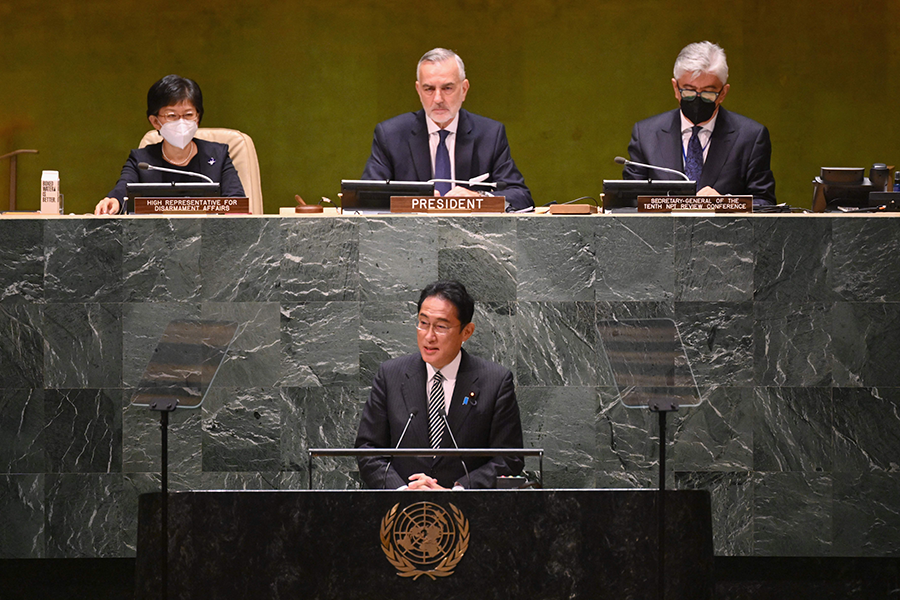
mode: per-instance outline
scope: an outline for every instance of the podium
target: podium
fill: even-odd
[[[647,490],[490,490],[449,492],[346,491],[228,491],[171,493],[169,497],[169,598],[235,599],[240,598],[368,599],[375,598],[408,599],[430,596],[446,599],[643,599],[657,596],[656,558],[657,540],[656,502],[660,492]],[[709,493],[704,491],[667,491],[666,500],[667,596],[706,600],[712,597],[713,552]],[[135,598],[158,598],[158,561],[160,493],[140,496]],[[443,518],[444,534],[430,536],[424,532]],[[430,567],[415,566],[416,554],[435,560]],[[450,558],[441,560],[438,551],[446,550]]]

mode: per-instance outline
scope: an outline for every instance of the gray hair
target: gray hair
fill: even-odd
[[[461,58],[453,51],[443,48],[434,48],[423,55],[418,62],[416,72],[416,80],[419,81],[421,65],[426,62],[435,63],[440,63],[450,59],[455,59],[458,66],[460,80],[466,79],[464,63]]]
[[[727,81],[728,75],[728,67],[725,52],[721,47],[708,41],[690,44],[682,49],[675,62],[674,69],[674,76],[676,80],[686,73],[691,73],[693,77],[697,77],[704,73],[709,73],[717,77],[724,85]]]

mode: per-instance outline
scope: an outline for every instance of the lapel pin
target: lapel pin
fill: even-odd
[[[210,157],[208,161],[208,164],[212,166],[213,165],[217,162],[216,161],[214,157]]]

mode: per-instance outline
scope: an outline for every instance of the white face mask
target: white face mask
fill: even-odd
[[[198,124],[196,121],[181,119],[180,120],[163,124],[160,130],[163,139],[172,145],[177,147],[183,149],[191,142],[198,128]]]

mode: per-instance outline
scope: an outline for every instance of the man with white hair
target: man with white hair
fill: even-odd
[[[452,51],[437,47],[422,56],[417,67],[416,89],[423,108],[419,111],[406,113],[378,124],[375,130],[371,155],[366,164],[362,178],[368,180],[426,181],[433,179],[468,180],[488,173],[488,181],[504,184],[501,193],[507,198],[507,210],[527,209],[534,206],[530,192],[512,158],[503,124],[461,109],[469,88],[462,59]],[[463,196],[479,195],[478,186],[474,189],[443,183],[435,183],[436,195]]]
[[[673,89],[680,108],[641,121],[634,125],[628,151],[632,161],[682,171],[696,182],[699,195],[752,195],[754,206],[775,204],[775,180],[770,168],[771,144],[767,128],[751,119],[729,111],[721,106],[729,91],[726,53],[718,45],[705,41],[686,46],[679,54],[674,67]],[[678,179],[674,174],[627,165],[623,173],[624,179]]]

